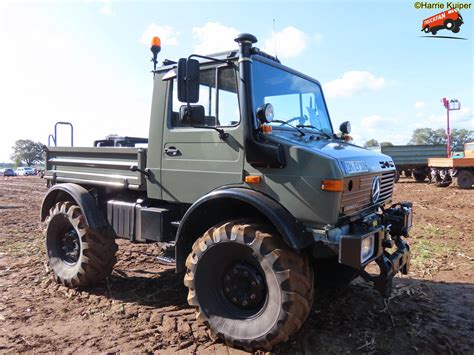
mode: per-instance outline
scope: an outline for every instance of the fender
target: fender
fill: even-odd
[[[176,272],[183,271],[186,258],[191,249],[192,245],[197,238],[208,229],[214,225],[230,218],[239,216],[232,215],[232,206],[236,206],[249,209],[254,213],[256,212],[271,223],[283,238],[287,245],[295,249],[301,249],[312,243],[313,239],[310,233],[306,231],[302,225],[294,218],[292,214],[279,203],[261,192],[247,188],[235,187],[216,190],[202,197],[191,206],[187,211],[181,221],[177,232],[175,253],[176,259]],[[211,211],[218,210],[221,218],[214,216]],[[216,205],[220,206],[216,209]]]
[[[41,208],[40,217],[41,221],[44,221],[48,215],[50,208],[53,207],[56,202],[61,201],[74,201],[81,209],[84,215],[87,225],[91,228],[98,228],[107,226],[107,222],[98,207],[95,200],[87,190],[81,186],[73,183],[64,183],[55,185],[49,190],[43,200]]]

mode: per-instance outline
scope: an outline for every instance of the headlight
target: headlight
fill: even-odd
[[[374,244],[375,238],[374,240],[374,235],[370,235],[361,241],[361,263],[363,263],[366,261],[373,255],[374,251]]]
[[[257,117],[263,124],[266,123],[272,122],[274,115],[273,107],[270,103],[266,103],[258,108],[256,114]]]

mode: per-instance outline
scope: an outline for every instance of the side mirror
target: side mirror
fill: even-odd
[[[182,125],[189,126],[201,126],[205,125],[205,116],[204,107],[201,105],[184,105],[180,107],[179,114],[179,120]]]
[[[177,82],[177,86],[178,99],[180,102],[195,103],[199,102],[199,71],[200,69],[198,60],[192,59],[180,58],[178,64]]]
[[[351,133],[351,125],[349,121],[346,121],[342,123],[341,124],[339,128],[342,133],[346,135]]]

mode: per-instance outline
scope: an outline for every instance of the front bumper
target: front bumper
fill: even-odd
[[[410,246],[401,238],[409,236],[409,232],[412,226],[413,217],[412,204],[407,202],[402,202],[382,211],[363,226],[357,224],[351,228],[359,231],[342,235],[339,244],[339,261],[340,263],[360,270],[360,274],[365,280],[373,282],[375,289],[381,293],[383,297],[388,297],[391,292],[393,277],[399,272],[406,275],[409,271],[410,261]],[[365,266],[374,260],[380,268],[380,275],[372,275],[364,271]],[[369,245],[367,238],[374,244],[371,253],[367,255],[367,248],[364,249],[364,245]]]

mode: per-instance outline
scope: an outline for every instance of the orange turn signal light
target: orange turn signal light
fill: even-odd
[[[261,176],[247,175],[249,176],[245,176],[245,182],[249,184],[257,184],[261,183]]]
[[[151,42],[151,46],[154,47],[154,46],[159,47],[161,47],[161,39],[158,37],[153,37]]]
[[[262,125],[261,128],[262,133],[266,134],[270,134],[272,131],[272,126],[266,125]]]
[[[344,181],[342,180],[338,180],[324,179],[322,182],[322,184],[321,189],[325,191],[342,192],[344,189]]]

